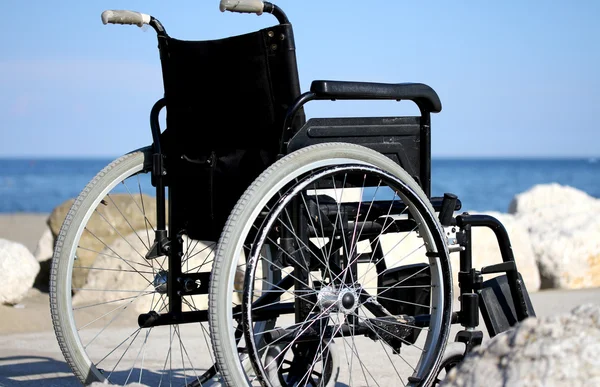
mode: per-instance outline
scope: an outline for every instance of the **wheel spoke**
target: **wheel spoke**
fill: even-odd
[[[95,213],[99,215],[111,228],[114,232],[122,238],[136,254],[138,254],[140,258],[145,259],[145,256],[138,251],[125,236],[121,234],[121,232],[101,213],[97,209]],[[136,236],[139,240],[143,242],[137,233],[133,230]],[[129,224],[127,221],[126,222]]]
[[[379,154],[362,149],[356,163],[349,162],[354,156],[353,150],[345,150],[346,144],[313,146],[317,155],[307,152],[295,159],[290,157],[287,162],[299,162],[297,171],[283,161],[260,178],[261,184],[246,192],[233,212],[237,214],[224,231],[228,237],[220,245],[215,264],[225,269],[213,275],[213,282],[229,284],[210,288],[230,295],[227,302],[241,292],[244,304],[239,313],[233,309],[233,318],[242,317],[243,325],[212,339],[222,340],[229,354],[230,341],[243,333],[256,375],[245,374],[251,381],[271,379],[273,384],[302,385],[325,385],[333,373],[343,384],[375,386],[382,384],[378,362],[384,359],[393,364],[383,374],[396,380],[396,385],[405,384],[412,375],[431,381],[430,372],[438,360],[449,328],[445,287],[449,270],[442,232],[437,219],[420,188],[404,171],[387,172],[392,162]],[[331,352],[335,350],[333,339],[343,339],[346,356],[341,374],[337,372],[338,362],[330,366]],[[294,289],[280,289],[278,283],[265,278],[272,272],[278,274],[293,270]],[[256,332],[264,318],[260,311],[274,309],[281,304],[275,325]],[[429,326],[414,326],[411,318],[421,310],[430,311]],[[235,366],[227,378],[227,383],[241,384],[244,379]],[[223,322],[223,308],[210,311],[211,322]],[[409,296],[423,291],[433,302]],[[374,350],[379,357],[365,356],[365,352]],[[294,309],[288,309],[290,296],[294,302]],[[320,153],[331,146],[336,152]],[[425,253],[440,252],[436,258]],[[262,252],[266,246],[273,255]],[[405,275],[404,267],[412,269]],[[267,357],[262,357],[268,345]],[[380,194],[385,189],[385,200]],[[255,303],[260,298],[266,302]]]
[[[126,306],[123,306],[120,312],[115,315],[107,324],[107,325],[98,332],[84,347],[84,349],[85,349],[95,341],[97,337],[105,331],[117,318],[121,316],[126,309]],[[127,305],[131,304],[143,294],[144,294],[144,291],[141,291],[135,298],[130,301],[129,301]]]
[[[347,340],[344,336],[342,330],[342,340],[344,344],[344,349],[346,360],[348,357],[346,346],[350,346],[347,342]],[[366,382],[368,387],[368,379],[365,374],[365,368],[366,368],[363,363],[359,357],[359,360],[361,364],[361,369],[363,373]],[[379,384],[376,379],[367,368],[366,371],[376,384],[379,386]],[[351,347],[349,348],[353,351],[356,349]],[[352,369],[349,365],[349,371],[350,373]],[[339,323],[339,319],[338,317],[338,321]]]
[[[125,221],[133,233],[147,250],[148,249],[150,248],[150,244],[146,244],[142,239],[137,232],[137,231],[131,224],[127,218],[120,209],[109,194],[107,196],[113,204],[114,206]],[[100,216],[101,215],[104,220],[108,222],[106,219],[101,213],[97,212]],[[135,200],[134,200],[132,195],[130,193],[130,197],[135,204]],[[116,232],[116,228],[112,227],[114,228]],[[130,245],[132,248],[134,247]]]
[[[51,303],[52,317],[59,336],[59,344],[71,367],[86,378],[82,382],[110,380],[111,384],[123,385],[133,382],[179,386],[186,384],[199,386],[215,374],[215,366],[204,369],[203,351],[196,352],[196,334],[190,334],[185,325],[169,328],[161,326],[140,329],[137,320],[140,314],[151,311],[164,315],[169,309],[169,298],[154,288],[153,282],[160,271],[169,272],[168,255],[149,260],[144,257],[151,246],[156,219],[150,219],[158,211],[144,192],[151,186],[149,171],[144,169],[144,161],[152,158],[152,149],[148,147],[147,151],[135,152],[112,163],[99,173],[82,192],[68,216],[69,222],[62,226],[60,237],[66,243],[57,251],[58,275],[53,280]],[[199,241],[186,238],[186,255],[182,260],[183,270],[202,261],[201,267],[211,268],[214,255],[214,243],[201,250]],[[199,322],[203,338],[201,345],[207,347],[212,356],[212,349],[206,322]],[[157,359],[154,347],[166,337],[166,328],[171,348],[165,348]],[[194,261],[194,256],[207,252],[207,257]],[[188,303],[185,309],[199,310],[196,306]],[[80,364],[87,364],[82,370]],[[187,299],[181,300],[185,306]]]

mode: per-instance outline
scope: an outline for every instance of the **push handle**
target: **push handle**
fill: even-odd
[[[101,15],[101,17],[103,24],[121,24],[136,25],[141,27],[145,24],[149,24],[151,20],[151,16],[149,15],[137,12],[125,10],[105,10]]]
[[[223,12],[227,10],[232,12],[247,13],[255,13],[260,16],[264,10],[264,5],[263,1],[259,0],[221,0],[220,5],[220,10]]]

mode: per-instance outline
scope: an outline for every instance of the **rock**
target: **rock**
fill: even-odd
[[[526,191],[517,195],[512,199],[508,209],[508,213],[513,214],[520,214],[539,212],[551,212],[568,213],[575,210],[588,209],[587,205],[598,206],[598,200],[592,197],[586,193],[573,187],[561,185],[557,183],[537,185]]]
[[[52,259],[54,247],[54,239],[51,230],[48,226],[37,243],[37,246],[34,252],[34,256],[41,266],[34,282],[35,287],[43,291],[49,291],[49,283]]]
[[[155,223],[156,215],[156,207],[155,198],[146,194],[141,195],[141,200],[139,194],[130,195],[129,193],[117,193],[107,195],[98,209],[102,215],[91,219],[89,224],[90,228],[97,231],[107,229],[107,222],[116,225],[117,230],[107,231],[101,231],[102,235],[106,233],[114,234],[118,231],[125,230],[130,230],[125,219],[132,223],[133,229],[140,229],[144,227],[146,220],[150,220],[151,223]],[[67,214],[74,203],[75,199],[70,199],[57,206],[52,212],[48,220],[48,224],[54,237],[57,236]],[[143,215],[145,212],[145,219]]]
[[[149,248],[148,239],[145,230],[130,234],[123,239],[119,238],[100,252],[93,264],[93,269],[87,270],[87,279],[85,289],[76,293],[73,298],[73,305],[85,305],[104,302],[114,306],[116,301],[123,304],[130,303],[129,309],[133,310],[137,313],[145,313],[151,310],[157,310],[166,307],[159,297],[154,294],[154,281],[157,273],[163,269],[168,270],[168,262],[165,257],[160,257],[154,260],[148,261],[144,257]],[[182,267],[183,272],[209,272],[212,268],[212,260],[214,243],[191,240],[184,236],[184,250],[186,254],[181,258],[185,261]],[[207,309],[207,295],[202,295],[184,297],[190,304],[184,304],[183,310]],[[151,235],[150,241],[154,241]]]
[[[22,244],[3,239],[0,239],[0,273],[2,273],[3,279],[2,287],[0,291],[0,302],[4,304],[9,304],[13,305],[19,303],[32,286],[37,275],[41,267],[30,251]]]
[[[541,277],[541,288],[557,288],[574,289],[600,286],[600,201],[575,188],[553,184],[535,186],[529,190],[516,196],[509,206],[509,210],[528,230]]]
[[[154,198],[145,194],[141,195],[117,194],[111,194],[106,196],[89,220],[78,244],[77,255],[80,267],[91,267],[99,252],[109,245],[117,238],[121,238],[137,230],[148,228],[151,229],[150,224],[156,224],[156,203]],[[51,214],[48,221],[53,237],[57,237],[64,220],[74,201],[71,199],[56,207]],[[75,269],[73,275],[73,288],[80,288],[84,286],[87,275],[87,269]]]
[[[50,228],[54,241],[59,233],[62,225],[68,213],[76,199],[69,199],[53,209],[47,221],[48,227]]]
[[[600,306],[587,304],[574,308],[570,314],[556,315],[538,319],[534,318],[526,319],[511,329],[487,341],[475,349],[457,366],[448,373],[441,386],[459,387],[534,386],[600,386]]]
[[[44,261],[39,262],[40,268],[33,285],[35,288],[43,292],[49,292],[50,286],[49,288],[49,283],[52,264],[52,258]]]
[[[54,237],[50,228],[51,227],[47,227],[43,233],[39,241],[38,240],[37,246],[34,252],[34,256],[38,262],[42,262],[52,258],[54,247]]]

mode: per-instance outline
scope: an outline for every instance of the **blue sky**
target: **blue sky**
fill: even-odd
[[[597,113],[600,108],[600,1],[455,1],[437,2],[393,1],[283,0],[277,2],[286,12],[294,26],[302,91],[306,91],[314,79],[360,80],[382,82],[422,82],[434,87],[443,102],[443,112],[433,116],[433,157],[549,157],[600,156],[600,126]],[[217,0],[167,1],[69,1],[53,2],[39,1],[4,1],[3,14],[4,39],[0,61],[0,157],[113,157],[151,142],[147,116],[153,103],[163,95],[155,32],[133,26],[103,25],[99,16],[104,9],[129,9],[151,14],[163,22],[171,36],[183,39],[211,39],[250,31],[272,25],[274,17],[220,13]],[[410,102],[368,101],[311,102],[306,108],[308,117],[414,114],[417,110]]]

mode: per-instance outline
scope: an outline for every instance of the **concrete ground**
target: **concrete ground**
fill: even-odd
[[[24,300],[15,307],[0,304],[0,387],[34,387],[68,387],[81,385],[72,374],[61,353],[52,327],[47,293],[33,288]],[[576,306],[586,303],[600,304],[600,288],[581,290],[551,290],[532,293],[531,298],[538,317],[568,312]],[[0,219],[0,238],[21,242],[33,252],[45,227],[46,214],[1,214]],[[382,367],[377,363],[381,361],[381,347],[368,345],[359,352],[364,361],[375,365],[377,382],[369,385],[386,385],[385,381],[393,378],[391,367]],[[164,361],[165,357],[164,343],[169,343],[167,334],[160,345],[148,352],[147,362]],[[454,340],[455,332],[461,327],[454,326],[449,339]],[[118,336],[119,327],[111,329],[110,335]],[[342,370],[341,378],[344,379],[345,359],[341,365]],[[348,384],[338,383],[337,387],[346,387]],[[485,334],[485,327],[482,320],[481,327]],[[210,363],[210,357],[206,356],[204,360]],[[108,348],[114,348],[108,344],[101,343]]]
[[[12,308],[3,306],[1,311],[4,318],[13,319],[16,323],[20,320],[27,324],[26,320],[36,315],[40,318],[46,320],[41,331],[24,333],[10,332],[0,332],[0,347],[2,351],[0,357],[0,386],[14,386],[59,387],[80,386],[79,382],[74,378],[61,353],[49,320],[49,313],[35,313],[31,310],[39,310],[48,305],[43,305],[47,300],[47,293],[33,293],[22,303],[23,308]],[[538,317],[546,316],[559,313],[567,313],[575,306],[585,303],[591,303],[600,304],[600,289],[588,289],[567,291],[559,290],[542,291],[531,294],[531,298]]]

